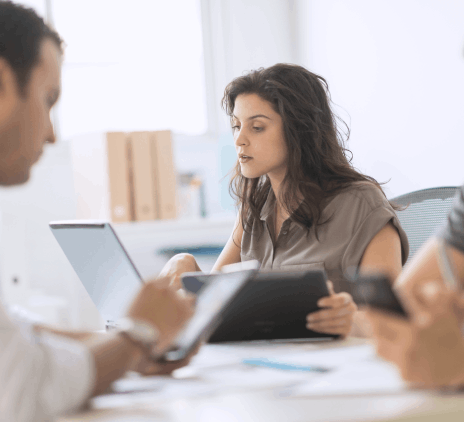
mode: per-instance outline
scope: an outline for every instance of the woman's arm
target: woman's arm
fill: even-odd
[[[402,260],[401,241],[398,232],[391,222],[385,226],[376,234],[367,247],[361,260],[359,271],[362,274],[367,274],[375,272],[380,272],[386,274],[393,283],[402,271]],[[372,337],[372,332],[371,327],[366,319],[364,310],[358,310],[354,316],[352,329],[350,334],[359,337]]]
[[[402,254],[400,238],[398,232],[391,222],[390,222],[377,233],[366,248],[360,263],[359,272],[363,274],[375,272],[381,272],[386,274],[393,282],[398,277],[402,269]]]
[[[345,336],[349,334],[351,335],[365,337],[370,335],[370,329],[364,317],[364,311],[358,311],[357,307],[349,293],[343,292],[335,294],[330,288],[331,295],[319,300],[318,305],[327,309],[312,313],[307,316],[307,328],[315,331]],[[390,276],[394,281],[401,271],[401,244],[398,232],[390,222],[376,234],[367,247],[361,260],[360,269],[360,273],[383,272]]]

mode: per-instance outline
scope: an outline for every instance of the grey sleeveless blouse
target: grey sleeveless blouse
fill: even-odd
[[[402,254],[402,264],[406,262],[410,250],[406,234],[402,228],[395,212],[381,191],[375,185],[359,181],[329,200],[322,213],[322,221],[329,219],[328,223],[318,226],[318,240],[315,235],[314,228],[308,230],[289,218],[283,224],[277,239],[274,244],[274,232],[275,194],[271,191],[261,212],[260,221],[255,222],[250,234],[244,231],[241,244],[241,261],[256,259],[261,263],[261,271],[300,271],[314,269],[325,269],[329,279],[334,283],[335,291],[349,291],[349,285],[344,281],[347,270],[359,265],[365,249],[373,238],[387,223],[391,222],[398,231],[401,240]]]

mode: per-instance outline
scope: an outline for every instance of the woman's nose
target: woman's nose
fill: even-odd
[[[235,145],[240,146],[245,145],[249,142],[248,141],[244,133],[242,132],[240,132],[236,134],[235,141]]]

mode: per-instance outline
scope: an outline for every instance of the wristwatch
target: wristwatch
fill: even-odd
[[[159,337],[159,330],[153,325],[143,321],[126,317],[118,320],[115,327],[117,333],[127,338],[131,341],[141,346],[149,352],[153,349]]]

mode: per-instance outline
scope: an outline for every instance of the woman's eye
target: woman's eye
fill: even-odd
[[[236,126],[232,126],[232,131],[234,131],[240,128],[238,127],[240,126],[234,125]]]
[[[264,128],[260,127],[253,127],[254,130],[258,132],[262,131]]]

